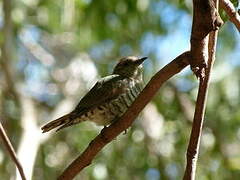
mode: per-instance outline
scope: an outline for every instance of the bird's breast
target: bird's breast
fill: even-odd
[[[94,122],[99,125],[107,125],[111,123],[115,120],[116,120],[123,115],[133,102],[139,94],[143,88],[143,85],[140,81],[140,83],[133,81],[129,81],[129,85],[123,93],[122,93],[116,98],[99,106],[96,107],[89,112],[85,115],[85,120],[89,120]]]

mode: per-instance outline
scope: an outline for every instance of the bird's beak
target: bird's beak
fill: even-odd
[[[139,66],[141,64],[149,57],[142,57],[144,58],[139,58],[136,62]]]

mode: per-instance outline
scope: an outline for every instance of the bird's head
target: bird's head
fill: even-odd
[[[114,74],[116,74],[130,78],[141,78],[142,76],[143,67],[142,64],[147,58],[147,57],[140,58],[133,56],[127,56],[129,57],[125,57],[121,59],[120,59],[119,63],[115,66],[113,73]]]

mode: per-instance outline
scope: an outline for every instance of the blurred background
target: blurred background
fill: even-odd
[[[2,0],[0,4],[0,119],[17,152],[28,179],[41,180],[53,180],[86,148],[88,144],[102,129],[89,121],[63,130],[57,133],[51,133],[41,134],[40,127],[49,121],[71,111],[81,98],[100,77],[110,74],[114,66],[119,58],[127,55],[148,56],[149,60],[144,63],[146,83],[162,67],[174,58],[189,48],[192,18],[192,5],[190,0],[129,0],[125,1],[63,0]],[[183,176],[185,165],[185,158],[191,127],[198,83],[188,67],[164,85],[152,101],[147,106],[125,135],[120,135],[100,152],[91,165],[82,171],[75,179],[94,180],[145,180],[178,180]],[[217,50],[217,58],[213,71],[200,150],[200,158],[198,162],[197,175],[197,180],[226,179],[238,179],[240,175],[240,62],[240,40],[239,31],[229,22],[225,13],[221,11],[221,15],[225,22],[224,26],[220,29]],[[15,173],[15,167],[0,140],[0,180],[6,180],[21,179]]]

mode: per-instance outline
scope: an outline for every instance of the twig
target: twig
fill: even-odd
[[[204,78],[200,78],[200,82],[199,87],[197,100],[195,110],[194,118],[192,128],[191,135],[187,151],[187,163],[185,172],[183,180],[193,180],[195,179],[195,175],[198,156],[199,150],[200,141],[203,123],[205,111],[207,95],[208,91],[210,75],[213,64],[215,60],[216,43],[217,37],[217,30],[215,31],[210,33],[208,47],[208,62],[206,70],[206,73]],[[216,1],[216,6],[215,6],[218,10],[218,1]]]
[[[123,116],[119,120],[112,124],[108,127],[103,129],[99,135],[92,141],[82,154],[71,163],[60,176],[57,180],[70,180],[74,178],[82,169],[91,164],[92,160],[101,149],[118,135],[129,127],[140,112],[153,97],[164,82],[179,72],[189,64],[189,52],[185,52],[176,58],[171,62],[163,68],[156,74],[153,77],[131,106]]]
[[[220,6],[227,14],[228,15],[231,22],[234,23],[239,32],[240,32],[240,16],[238,12],[236,10],[234,6],[230,0],[220,0]]]
[[[16,165],[16,167],[17,167],[22,178],[22,180],[26,180],[26,178],[22,167],[17,157],[13,147],[3,127],[1,121],[0,123],[0,134],[4,144],[12,159]]]

